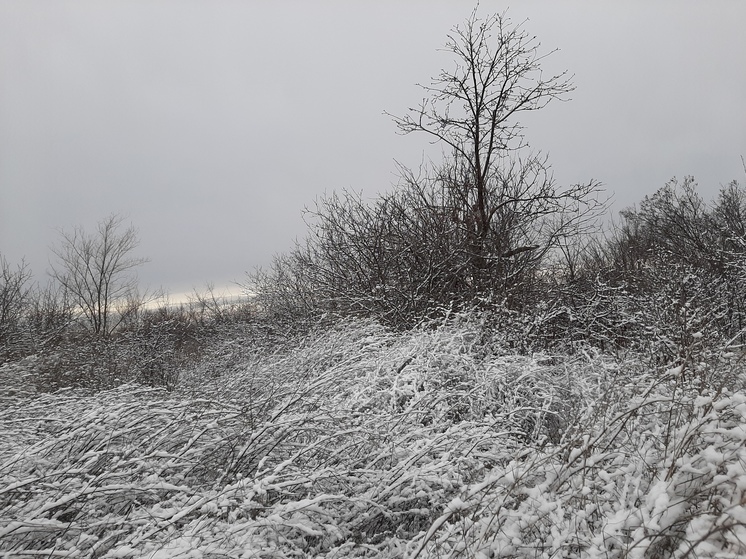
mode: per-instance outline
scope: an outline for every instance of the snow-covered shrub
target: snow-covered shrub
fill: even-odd
[[[746,419],[742,365],[736,356],[726,356],[711,370],[696,364],[659,373],[636,361],[616,361],[585,348],[574,355],[512,355],[479,314],[464,314],[399,334],[368,320],[347,320],[275,351],[257,352],[239,342],[217,352],[210,382],[206,362],[189,370],[173,391],[125,385],[95,393],[76,390],[15,397],[0,413],[0,554],[91,557],[350,557],[598,557],[738,556],[743,553]],[[718,371],[730,380],[721,391],[701,379]]]
[[[226,372],[219,383],[189,386],[189,376],[174,393],[128,385],[95,394],[73,391],[41,395],[1,414],[0,424],[11,436],[3,440],[0,495],[0,550],[11,552],[75,552],[85,556],[174,553],[192,548],[229,554],[242,547],[263,548],[281,557],[299,553],[397,555],[415,535],[423,533],[453,497],[498,464],[506,463],[528,442],[546,440],[544,419],[562,409],[561,400],[581,399],[582,382],[574,385],[563,365],[545,364],[535,358],[488,356],[478,345],[481,323],[466,317],[399,336],[370,321],[346,321],[330,331],[314,334],[294,350],[254,357]]]
[[[712,393],[700,396],[692,387],[682,386],[681,370],[674,369],[662,379],[649,377],[611,392],[602,406],[590,406],[577,423],[576,432],[559,445],[539,450],[528,449],[507,464],[493,469],[486,477],[453,499],[419,542],[415,556],[526,557],[741,557],[746,551],[746,400],[744,393]]]

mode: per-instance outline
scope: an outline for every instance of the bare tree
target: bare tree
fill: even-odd
[[[18,330],[28,302],[31,289],[30,283],[31,273],[26,262],[22,261],[14,270],[4,256],[0,253],[0,362],[4,353],[9,353],[12,349],[13,339]]]
[[[463,26],[457,26],[449,36],[444,50],[455,56],[455,66],[450,70],[444,70],[426,86],[422,86],[428,97],[402,117],[391,115],[402,133],[423,132],[435,143],[444,145],[450,157],[437,174],[449,190],[446,203],[453,205],[448,210],[467,240],[466,246],[474,280],[481,274],[491,283],[499,275],[507,282],[514,282],[517,261],[523,264],[517,268],[536,264],[554,244],[578,231],[578,224],[601,206],[595,197],[600,185],[595,181],[560,189],[555,184],[545,156],[533,153],[521,158],[519,151],[526,146],[518,117],[523,113],[540,109],[555,99],[560,99],[574,89],[566,72],[544,77],[540,64],[547,55],[539,54],[539,44],[519,26],[513,26],[504,13],[480,21],[475,10]]]
[[[139,244],[136,230],[131,225],[123,229],[123,217],[114,214],[99,222],[95,234],[86,233],[81,227],[76,227],[72,232],[60,231],[61,243],[51,249],[57,258],[57,264],[52,266],[51,276],[60,283],[82,313],[91,331],[103,337],[109,336],[129,315],[137,311],[144,299],[138,291],[136,268],[148,260],[131,255]]]

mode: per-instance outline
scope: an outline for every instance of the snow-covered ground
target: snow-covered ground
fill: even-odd
[[[459,317],[442,324],[396,334],[370,321],[348,321],[309,338],[291,350],[260,355],[239,344],[184,371],[174,392],[131,385],[97,393],[68,390],[53,394],[15,393],[4,398],[0,414],[0,555],[36,557],[620,557],[740,557],[746,553],[746,406],[741,363],[729,360],[655,371],[634,360],[624,361],[587,351],[574,356],[509,354],[496,337],[488,338],[478,319]]]

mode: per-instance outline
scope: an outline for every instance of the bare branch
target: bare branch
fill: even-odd
[[[131,225],[122,231],[123,217],[112,215],[99,223],[95,234],[87,234],[81,227],[76,227],[72,232],[60,231],[61,243],[51,249],[58,262],[52,265],[52,276],[74,300],[85,318],[92,332],[105,337],[112,333],[132,309],[134,299],[142,299],[137,293],[137,276],[134,270],[148,260],[131,256],[139,244],[136,231]]]

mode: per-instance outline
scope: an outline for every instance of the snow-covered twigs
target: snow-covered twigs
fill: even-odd
[[[374,552],[397,549],[429,526],[442,506],[492,464],[507,460],[521,437],[533,437],[539,430],[522,419],[541,417],[553,393],[548,389],[529,401],[530,392],[509,384],[510,375],[531,378],[516,361],[487,364],[472,351],[479,324],[421,329],[403,337],[394,335],[371,322],[352,321],[308,340],[293,352],[246,359],[244,369],[234,369],[222,379],[220,392],[187,385],[175,393],[129,385],[94,395],[71,391],[20,401],[17,409],[0,417],[3,428],[16,434],[16,440],[3,449],[1,506],[4,528],[0,536],[0,549],[7,552],[125,556],[129,554],[173,554],[187,545],[229,553],[250,543],[276,554]]]
[[[466,314],[396,334],[371,321],[351,320],[311,335],[294,349],[265,354],[246,352],[235,343],[236,353],[184,372],[181,387],[173,392],[129,385],[95,394],[72,390],[16,399],[14,408],[0,413],[0,551],[8,554],[89,557],[190,557],[194,556],[319,557],[369,556],[374,557],[600,557],[739,556],[746,541],[746,395],[707,383],[708,376],[685,375],[683,368],[647,372],[638,361],[617,362],[589,350],[575,357],[556,355],[512,356],[495,336],[486,336],[480,315]],[[729,378],[737,378],[737,366],[724,362],[706,366],[728,368]],[[209,373],[210,382],[201,386],[198,373]]]
[[[491,472],[486,481],[474,485],[448,506],[444,514],[420,542],[416,556],[603,557],[741,557],[746,550],[746,447],[746,397],[741,394],[698,395],[698,389],[676,389],[673,383],[656,380],[638,395],[607,408],[601,419],[596,411],[579,419],[584,427],[563,444],[533,452]]]

